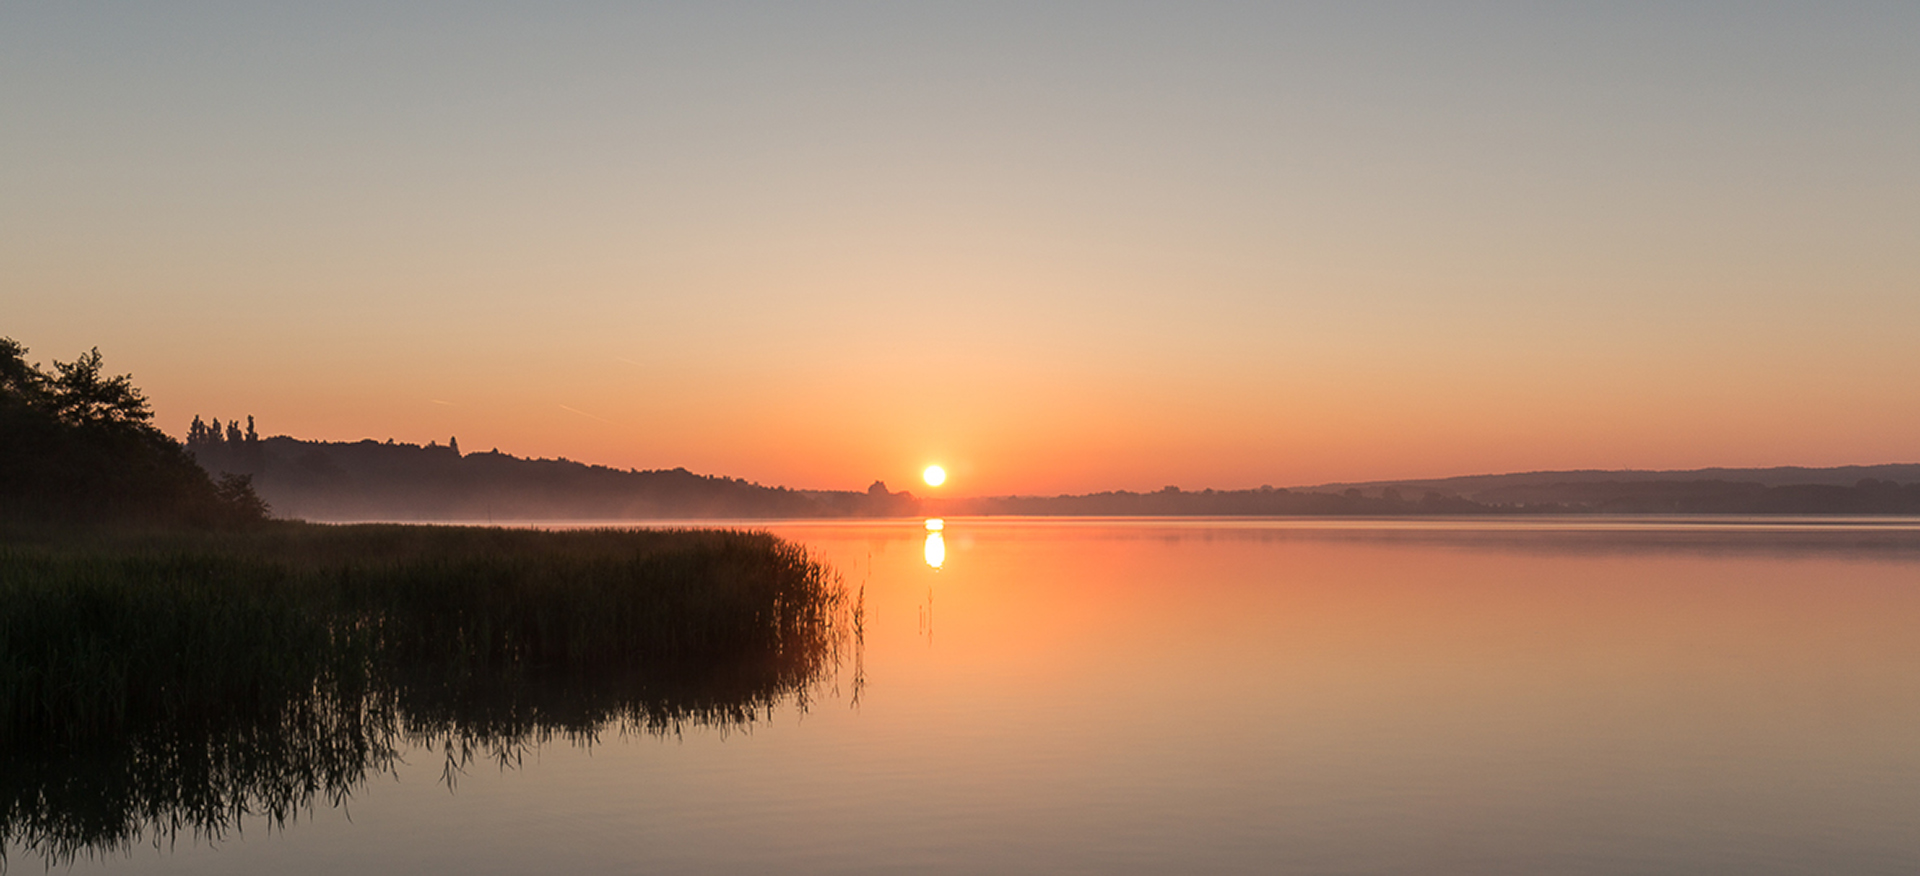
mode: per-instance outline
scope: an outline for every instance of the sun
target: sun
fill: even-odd
[[[944,468],[938,465],[930,465],[923,471],[923,478],[926,484],[936,487],[942,485],[945,481],[947,476]]]

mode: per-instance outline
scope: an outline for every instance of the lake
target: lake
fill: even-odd
[[[937,534],[921,521],[755,523],[809,547],[863,596],[862,643],[803,703],[790,699],[747,722],[693,724],[661,734],[607,730],[593,743],[556,737],[500,762],[483,756],[448,770],[445,752],[415,747],[337,802],[321,799],[285,826],[251,815],[218,841],[186,835],[80,858],[76,872],[315,873],[737,872],[742,873],[1915,873],[1920,861],[1920,521],[1746,519],[1056,520],[948,519]],[[38,855],[14,848],[12,866],[40,870]]]

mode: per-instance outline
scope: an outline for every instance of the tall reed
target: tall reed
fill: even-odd
[[[610,728],[669,734],[689,725],[740,726],[789,698],[799,701],[838,664],[856,620],[840,579],[797,547],[766,534],[722,531],[540,531],[450,527],[273,525],[237,532],[96,532],[81,536],[24,536],[0,545],[0,842],[36,851],[52,862],[182,830],[215,838],[248,813],[283,821],[319,797],[338,799],[391,764],[402,746],[430,744],[450,753],[449,769],[475,755],[510,761],[529,746],[557,736],[588,742]]]

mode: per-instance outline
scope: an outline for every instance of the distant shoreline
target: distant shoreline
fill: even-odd
[[[263,439],[196,430],[185,446],[210,474],[246,476],[277,517],[323,521],[514,523],[533,521],[741,521],[945,516],[1448,516],[1590,514],[1920,515],[1920,464],[1666,471],[1552,471],[1284,488],[1118,491],[1056,496],[922,497],[875,482],[864,491],[802,490],[686,471],[617,469],[564,459],[526,459],[494,450],[462,454],[457,443],[325,442],[278,436]]]

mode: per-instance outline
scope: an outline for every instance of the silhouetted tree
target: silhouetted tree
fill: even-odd
[[[264,518],[268,516],[270,509],[266,502],[258,496],[252,485],[252,476],[247,474],[230,474],[223,474],[216,485],[217,496],[237,513],[246,518]]]
[[[27,348],[10,338],[0,339],[0,514],[7,522],[34,523],[139,521],[208,524],[256,520],[264,515],[264,505],[244,482],[222,491],[182,445],[151,425],[152,411],[129,375],[107,375],[97,347],[70,363],[54,362],[54,373],[48,374],[26,359]]]
[[[0,338],[0,404],[19,405],[25,407],[32,407],[44,404],[48,394],[48,377],[25,359],[27,348],[11,338]]]
[[[108,377],[102,376],[102,357],[97,347],[70,363],[54,362],[57,373],[51,380],[53,409],[57,417],[70,424],[145,424],[151,420],[152,414],[144,395],[132,386],[130,374]]]

